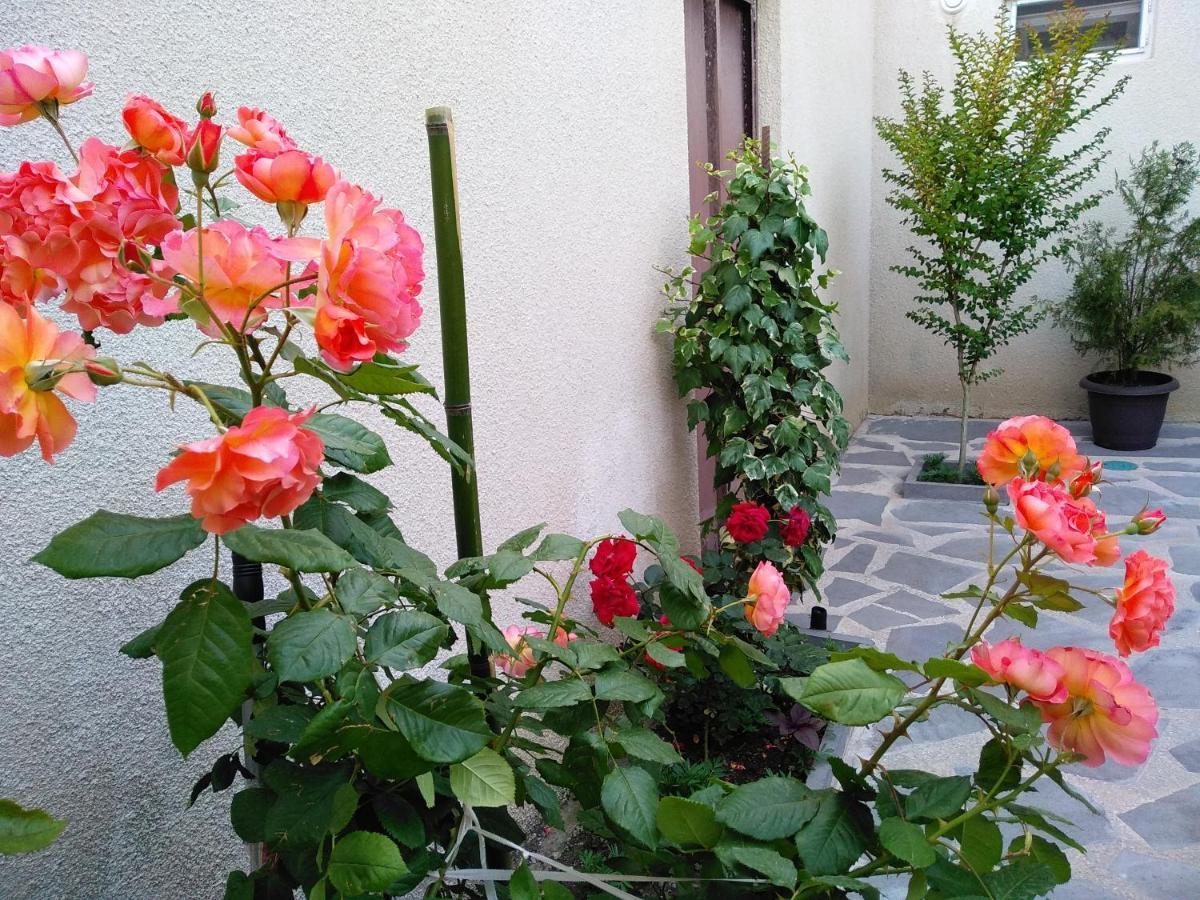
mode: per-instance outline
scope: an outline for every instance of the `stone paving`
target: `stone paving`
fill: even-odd
[[[1114,522],[1148,505],[1165,510],[1169,522],[1152,537],[1123,539],[1126,550],[1138,547],[1171,560],[1177,595],[1176,612],[1158,648],[1129,660],[1136,677],[1149,687],[1160,705],[1159,735],[1148,763],[1135,771],[1110,762],[1096,769],[1073,766],[1067,780],[1106,813],[1098,817],[1051,785],[1031,802],[1070,818],[1087,855],[1069,850],[1074,878],[1053,894],[1054,898],[1100,900],[1111,898],[1200,898],[1200,524],[1200,426],[1166,425],[1157,449],[1129,454],[1104,450],[1089,443],[1087,423],[1069,423],[1083,454],[1108,461],[1120,459],[1137,465],[1130,472],[1110,469],[1100,505]],[[832,631],[866,639],[905,658],[927,658],[961,637],[969,609],[963,601],[943,601],[938,595],[979,577],[986,559],[987,532],[979,503],[902,498],[897,490],[912,462],[929,452],[957,453],[957,421],[945,419],[870,417],[852,439],[830,505],[839,522],[839,537],[827,555],[827,571],[822,586]],[[894,767],[916,766],[948,775],[972,770],[984,738],[975,718],[950,707],[913,729],[911,744],[899,743],[888,755]],[[1098,598],[1082,595],[1086,608],[1073,614],[1043,612],[1036,632],[1005,622],[988,635],[994,640],[1018,633],[1032,646],[1081,645],[1113,651],[1106,627],[1111,609]],[[1094,589],[1114,589],[1124,577],[1122,566],[1069,573],[1075,582]],[[879,738],[873,730],[858,729],[851,739],[846,758],[868,755]],[[976,451],[993,422],[974,422],[971,433]],[[904,897],[902,885],[883,885],[886,896]]]

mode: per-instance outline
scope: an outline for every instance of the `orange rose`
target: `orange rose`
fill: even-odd
[[[300,150],[289,149],[276,154],[253,152],[241,154],[235,158],[235,174],[239,182],[258,198],[270,203],[291,202],[306,204],[321,202],[339,177],[336,169],[320,158]]]
[[[132,95],[128,100],[122,114],[123,122],[132,139],[151,156],[167,166],[181,165],[186,157],[187,127],[185,122],[167,111],[153,99],[140,95]]]
[[[1131,652],[1144,651],[1159,644],[1160,634],[1174,610],[1175,589],[1168,576],[1167,561],[1150,556],[1143,550],[1138,550],[1125,558],[1126,573],[1124,584],[1116,593],[1116,608],[1110,623],[1109,632],[1121,656],[1129,656]]]
[[[989,434],[977,464],[981,477],[991,485],[1004,485],[1022,473],[1023,461],[1029,468],[1025,478],[1040,480],[1069,481],[1086,467],[1088,461],[1077,453],[1074,439],[1066,429],[1044,416],[1025,416],[1007,419]],[[1036,467],[1036,476],[1032,471]]]

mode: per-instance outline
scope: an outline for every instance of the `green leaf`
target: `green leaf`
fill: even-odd
[[[981,749],[975,779],[976,786],[986,792],[1000,793],[1014,788],[1021,780],[1022,762],[1014,749],[1012,762],[1009,766],[1009,756],[1003,741],[997,738],[991,738]]]
[[[1057,884],[1065,884],[1071,879],[1071,867],[1068,859],[1062,849],[1052,842],[1038,835],[1031,835],[1029,849],[1033,859],[1045,866],[1049,869]],[[1009,850],[1010,854],[1022,852],[1025,843],[1023,837],[1017,837],[1010,843]]]
[[[584,545],[582,541],[569,535],[553,533],[546,536],[533,554],[533,559],[540,561],[555,561],[572,560],[578,557],[582,550]]]
[[[860,879],[848,876],[825,875],[812,878],[813,883],[841,889],[841,890],[856,893],[867,900],[880,900],[880,890],[870,883]],[[910,884],[915,883],[923,885],[923,875],[920,871],[913,873]],[[923,890],[919,897],[925,897]]]
[[[351,656],[357,647],[357,638],[353,620],[324,608],[296,613],[275,625],[267,639],[268,658],[280,681],[307,682],[334,675]]]
[[[918,786],[905,800],[905,810],[909,819],[927,818],[932,819],[938,818],[945,819],[959,814],[971,793],[971,779],[965,776],[951,776],[928,781]]]
[[[601,793],[601,803],[605,812],[614,823],[638,843],[650,849],[655,849],[657,845],[656,812],[659,798],[656,783],[653,777],[642,768],[632,767],[617,767],[604,778]]]
[[[574,651],[578,669],[598,669],[609,663],[618,661],[620,657],[615,648],[611,645],[603,642],[581,639],[570,643],[571,649]]]
[[[416,849],[424,847],[428,843],[424,824],[411,804],[394,794],[378,793],[373,798],[372,805],[379,822],[395,840],[405,847]]]
[[[330,882],[342,893],[352,896],[372,892],[386,891],[396,879],[408,872],[398,847],[390,838],[374,832],[356,831],[348,834],[338,840],[330,853],[327,874]]]
[[[360,738],[357,749],[358,757],[367,770],[378,777],[393,781],[406,781],[430,771],[434,764],[421,758],[401,733],[371,727],[364,736]]]
[[[667,647],[665,643],[658,641],[653,641],[646,646],[646,654],[654,661],[666,668],[678,668],[686,665],[686,658],[683,653],[678,650]]]
[[[1015,733],[1033,733],[1039,731],[1042,723],[1039,710],[1031,704],[1015,707],[987,691],[970,688],[966,690],[971,699],[978,703],[989,716],[1002,724]]]
[[[434,763],[456,763],[468,758],[483,748],[494,735],[487,724],[482,703],[469,691],[459,686],[433,681],[418,681],[407,675],[385,689],[380,699],[380,712],[392,721],[421,757]]]
[[[819,804],[816,813],[802,828],[796,836],[796,846],[806,869],[812,875],[835,875],[846,872],[867,848],[866,836],[872,829],[871,815],[865,806],[836,791],[819,792]]]
[[[390,358],[380,357],[373,361],[363,363],[350,373],[339,375],[342,381],[356,390],[369,394],[386,395],[411,394],[411,393],[436,394],[435,389],[424,377],[418,374],[417,367],[400,365]]]
[[[293,743],[297,741],[317,711],[313,707],[288,704],[280,704],[256,713],[244,727],[245,734],[252,738],[283,743]]]
[[[8,855],[35,852],[49,846],[58,836],[66,826],[67,821],[57,819],[40,809],[23,807],[13,801],[0,799],[0,854]]]
[[[453,583],[446,582],[436,584],[433,589],[438,610],[449,619],[467,625],[475,625],[481,623],[483,616],[482,603],[478,595],[464,587]]]
[[[325,458],[332,463],[365,474],[377,471],[391,464],[386,445],[381,437],[355,421],[341,415],[320,413],[315,415],[304,426],[320,436],[325,446]]]
[[[744,689],[753,688],[757,682],[755,674],[745,654],[739,647],[732,643],[728,643],[721,647],[718,661],[722,671],[740,687]]]
[[[676,796],[669,796],[659,800],[656,813],[656,823],[659,831],[668,839],[679,845],[699,845],[711,849],[720,838],[723,831],[722,827],[716,820],[714,812],[709,806]]]
[[[879,650],[873,647],[861,646],[830,654],[830,660],[835,662],[855,658],[861,659],[875,671],[900,670],[920,672],[920,667],[914,662],[905,660],[892,653]]]
[[[1029,858],[1022,858],[1015,861],[994,872],[987,873],[983,879],[992,900],[1031,900],[1052,893],[1057,883],[1054,874],[1048,866]]]
[[[627,508],[618,514],[618,518],[624,528],[636,539],[651,542],[661,542],[671,534],[664,522],[659,518],[639,513]]]
[[[450,783],[453,793],[463,803],[478,807],[505,807],[515,803],[515,776],[509,763],[497,752],[485,747],[473,756],[450,767]]]
[[[587,684],[573,676],[555,681],[544,682],[525,689],[517,694],[513,702],[516,707],[524,709],[547,709],[571,706],[577,703],[589,700],[592,695]]]
[[[156,642],[157,654],[163,664],[163,690],[171,740],[185,757],[202,742],[217,732],[244,698],[251,682],[253,659],[251,622],[244,606],[222,582],[205,580],[196,582],[183,591],[180,601],[163,623]]]
[[[999,826],[994,822],[980,813],[963,822],[960,843],[960,852],[976,873],[980,874],[988,872],[1000,862],[1003,851],[1003,839]]]
[[[499,545],[498,550],[510,550],[519,554],[531,546],[545,527],[545,522],[525,529],[509,538]]]
[[[354,567],[356,563],[354,558],[319,531],[308,529],[264,529],[250,523],[222,536],[224,543],[234,552],[252,561],[278,564],[299,572],[337,572]]]
[[[358,477],[346,472],[340,472],[324,479],[321,486],[322,492],[327,500],[335,502],[339,501],[347,504],[359,513],[384,513],[393,506],[390,500],[382,491]]]
[[[135,578],[158,570],[173,563],[204,542],[207,536],[196,519],[189,515],[158,519],[137,517],[101,510],[54,536],[47,547],[34,556],[32,560],[50,568],[66,578],[115,577]]]
[[[241,790],[233,796],[230,811],[230,821],[235,832],[245,843],[258,843],[267,840],[266,819],[275,798],[272,792],[263,788],[254,787]]]
[[[523,861],[513,872],[508,885],[508,892],[509,900],[542,900],[542,892],[539,888],[538,883],[527,863]]]
[[[718,858],[725,864],[730,866],[739,865],[746,867],[765,876],[772,884],[789,889],[795,886],[798,875],[795,865],[776,851],[766,847],[743,845],[724,845],[718,847],[716,851]]]
[[[940,658],[932,658],[923,663],[924,674],[931,678],[949,678],[961,683],[972,687],[981,685],[989,680],[988,674],[974,664],[966,663],[956,659]]]
[[[794,834],[817,813],[821,798],[798,780],[782,776],[769,776],[736,788],[718,804],[716,815],[719,822],[744,834],[760,840],[772,840],[789,837]]]
[[[895,676],[875,671],[860,658],[823,664],[815,669],[805,682],[802,693],[794,699],[828,720],[850,725],[870,725],[891,713],[907,692],[907,686]]]
[[[651,762],[667,765],[682,763],[683,759],[671,745],[649,729],[638,726],[629,726],[618,729],[613,740],[623,748],[628,755]]]
[[[892,816],[881,821],[878,831],[879,838],[883,847],[897,857],[920,869],[932,865],[937,858],[932,846],[928,843],[924,830],[917,825]]]
[[[399,593],[392,582],[382,576],[363,568],[352,568],[343,573],[337,582],[335,592],[339,606],[344,610],[359,618],[366,617],[380,608],[394,603]]]
[[[263,769],[262,780],[277,796],[268,813],[265,826],[269,842],[289,847],[317,845],[327,834],[340,832],[349,823],[357,808],[360,797],[351,782],[351,768],[347,765],[309,767],[297,765],[285,760],[276,760]]]
[[[433,659],[449,634],[449,627],[439,619],[429,614],[417,611],[399,611],[385,614],[375,619],[368,630],[364,644],[364,651],[367,661],[398,670],[403,670],[421,666]]]
[[[132,659],[146,659],[154,656],[154,645],[161,627],[161,623],[143,631],[121,646],[119,652]]]
[[[657,685],[649,679],[635,672],[626,669],[611,667],[596,673],[595,692],[597,699],[633,702],[637,703],[645,701],[657,696],[661,693]]]
[[[528,773],[520,777],[527,797],[539,810],[547,824],[560,830],[565,830],[558,794],[544,782]]]

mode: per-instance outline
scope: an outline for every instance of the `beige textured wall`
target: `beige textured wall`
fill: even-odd
[[[809,170],[813,194],[806,206],[829,235],[828,264],[844,273],[832,282],[827,295],[839,303],[838,327],[851,359],[850,365],[837,364],[832,378],[845,400],[847,418],[856,426],[868,410],[868,373],[871,341],[870,326],[871,126],[872,71],[874,3],[862,2],[840,4],[835,16],[825,0],[780,0],[777,8],[781,88],[779,92],[780,126],[777,131],[780,150],[792,152]]]
[[[615,0],[603,3],[455,0],[151,3],[129,0],[0,2],[0,47],[29,42],[84,49],[91,56],[96,95],[64,111],[67,131],[123,143],[119,109],[129,91],[147,92],[186,116],[204,88],[215,89],[223,120],[245,102],[278,115],[295,138],[403,211],[432,244],[424,108],[448,103],[456,115],[484,536],[488,547],[533,522],[584,535],[609,530],[624,505],[662,514],[689,539],[696,514],[694,451],[670,377],[669,347],[651,331],[661,305],[657,264],[682,262],[689,202],[682,3]],[[170,515],[185,507],[177,490],[154,496],[152,478],[174,444],[206,434],[203,416],[183,403],[173,416],[160,401],[117,387],[79,414],[81,435],[52,471],[33,453],[0,461],[0,522],[6,523],[0,583],[0,795],[42,804],[71,821],[59,844],[38,856],[0,859],[0,896],[8,900],[209,898],[245,853],[227,823],[227,793],[185,809],[190,786],[216,755],[237,745],[233,734],[215,739],[184,762],[168,744],[156,664],[119,658],[118,645],[160,618],[207,563],[201,555],[137,582],[68,582],[25,561],[56,531],[100,507]],[[383,421],[370,420],[386,436],[397,467],[373,480],[393,496],[408,539],[444,563],[454,558],[447,469],[424,445]],[[187,360],[197,335],[186,322],[104,341],[106,350],[214,379],[213,353]],[[0,169],[11,170],[23,158],[64,157],[44,122],[0,131]],[[426,316],[406,355],[441,382],[433,246],[427,254]]]
[[[888,268],[904,259],[909,233],[885,201],[886,187],[878,173],[891,159],[890,151],[873,136],[874,158],[872,186],[870,408],[874,413],[957,413],[958,389],[953,352],[904,316],[914,292],[912,283]],[[1158,0],[1149,56],[1128,57],[1114,66],[1113,74],[1132,77],[1124,95],[1097,120],[1113,127],[1108,146],[1113,152],[1098,182],[1110,188],[1115,166],[1127,172],[1128,158],[1154,139],[1169,144],[1184,140],[1200,142],[1200,122],[1196,102],[1200,65],[1200,4],[1191,0]],[[1067,335],[1047,321],[1035,332],[1019,338],[995,359],[1006,374],[976,389],[973,413],[992,417],[1035,412],[1060,417],[1085,417],[1087,396],[1076,386],[1079,377],[1098,367],[1096,359],[1082,359],[1072,350]],[[953,18],[943,14],[939,0],[878,1],[876,5],[874,112],[894,116],[900,107],[896,76],[900,67],[916,73],[927,68],[944,81],[953,67],[943,34],[948,21],[970,31],[989,29],[997,6],[992,0],[968,0],[964,12]],[[1176,373],[1184,386],[1170,400],[1168,416],[1175,419],[1200,419],[1200,378],[1194,368]],[[1042,267],[1022,294],[1059,299],[1069,287],[1070,278],[1056,260]],[[1122,222],[1120,203],[1109,197],[1092,215],[1115,224]]]

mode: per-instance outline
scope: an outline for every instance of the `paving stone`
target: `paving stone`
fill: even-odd
[[[940,555],[973,561],[982,566],[988,558],[988,537],[971,535],[955,538],[930,548],[930,552]],[[1004,548],[998,540],[996,548]]]
[[[981,525],[985,523],[981,504],[969,501],[935,500],[917,500],[896,502],[891,511],[893,516],[899,521],[912,523],[965,524],[976,524]]]
[[[1152,480],[1156,485],[1164,489],[1185,497],[1200,497],[1200,477],[1193,475],[1155,475]]]
[[[838,572],[862,574],[874,559],[876,548],[870,544],[860,543],[839,559],[833,567],[834,572]]]
[[[1124,900],[1125,895],[1115,893],[1108,887],[1090,879],[1074,876],[1067,884],[1055,887],[1051,895],[1054,900]]]
[[[913,541],[908,535],[898,532],[892,532],[866,530],[856,533],[858,538],[903,546],[913,546]]]
[[[1197,897],[1200,893],[1200,868],[1177,860],[1163,859],[1124,850],[1118,854],[1110,867],[1110,871],[1136,889],[1151,897],[1170,898]]]
[[[826,505],[836,520],[857,519],[876,526],[881,525],[883,512],[887,505],[888,497],[863,492],[844,490],[835,490]]]
[[[1172,748],[1170,752],[1182,766],[1190,772],[1200,772],[1200,737]]]
[[[934,708],[926,721],[916,723],[908,732],[914,743],[929,743],[953,738],[983,730],[984,726],[976,716],[958,707],[941,705]],[[973,757],[968,763],[973,770],[976,761]]]
[[[1176,849],[1200,842],[1200,817],[1195,814],[1200,805],[1200,783],[1137,807],[1121,815],[1121,819],[1138,833],[1151,847],[1163,849]]]
[[[873,604],[853,613],[848,617],[870,629],[881,630],[897,626],[911,625],[917,622],[914,618],[884,607]]]
[[[874,468],[862,466],[846,466],[841,472],[836,482],[837,486],[855,486],[875,483],[885,478],[890,481],[895,480],[895,473],[883,473]]]
[[[1144,487],[1133,485],[1114,485],[1104,485],[1102,494],[1097,503],[1109,516],[1131,516],[1145,508],[1165,507],[1168,503],[1179,503],[1164,495],[1151,492]]]
[[[1200,442],[1182,443],[1167,445],[1162,444],[1149,450],[1133,451],[1114,450],[1100,447],[1089,440],[1077,441],[1078,452],[1090,458],[1158,457],[1183,458],[1195,459],[1200,457]]]
[[[822,588],[822,595],[826,605],[839,606],[856,601],[872,594],[877,593],[877,589],[863,584],[861,582],[846,578],[836,577]]]
[[[908,456],[903,452],[892,450],[868,450],[859,452],[849,452],[844,455],[843,462],[847,464],[865,464],[901,467],[908,468],[912,463]]]
[[[888,639],[886,649],[905,659],[914,660],[923,660],[942,653],[949,643],[961,640],[963,633],[962,627],[949,623],[937,623],[895,628],[891,632]]]
[[[1024,802],[1031,806],[1056,813],[1073,824],[1054,822],[1087,847],[1110,840],[1113,833],[1113,826],[1104,814],[1096,815],[1080,802],[1067,794],[1046,777],[1037,782],[1037,793],[1026,794]],[[1072,787],[1102,811],[1104,806],[1088,788],[1072,781]],[[1072,776],[1076,775],[1082,766],[1069,766],[1066,771]]]
[[[1200,672],[1200,650],[1175,648],[1167,652],[1146,654],[1135,662],[1132,667],[1136,678],[1149,688],[1160,707],[1200,708],[1200,686],[1196,677]]]
[[[928,557],[905,551],[897,551],[877,573],[875,577],[929,594],[940,594],[979,574],[979,569],[954,563],[931,561]]]
[[[1193,544],[1177,545],[1170,547],[1171,571],[1176,573],[1194,575],[1200,575],[1200,546]]]
[[[906,591],[900,591],[881,599],[878,603],[896,610],[907,613],[921,619],[926,619],[940,617],[953,613],[954,609],[946,603],[921,597]]]
[[[1110,759],[1100,766],[1093,768],[1078,766],[1071,770],[1081,777],[1088,779],[1113,783],[1128,781],[1136,777],[1139,771],[1137,767],[1125,766]]]
[[[1138,464],[1147,469],[1158,471],[1181,472],[1200,472],[1200,462],[1195,462],[1187,460],[1151,460]]]

